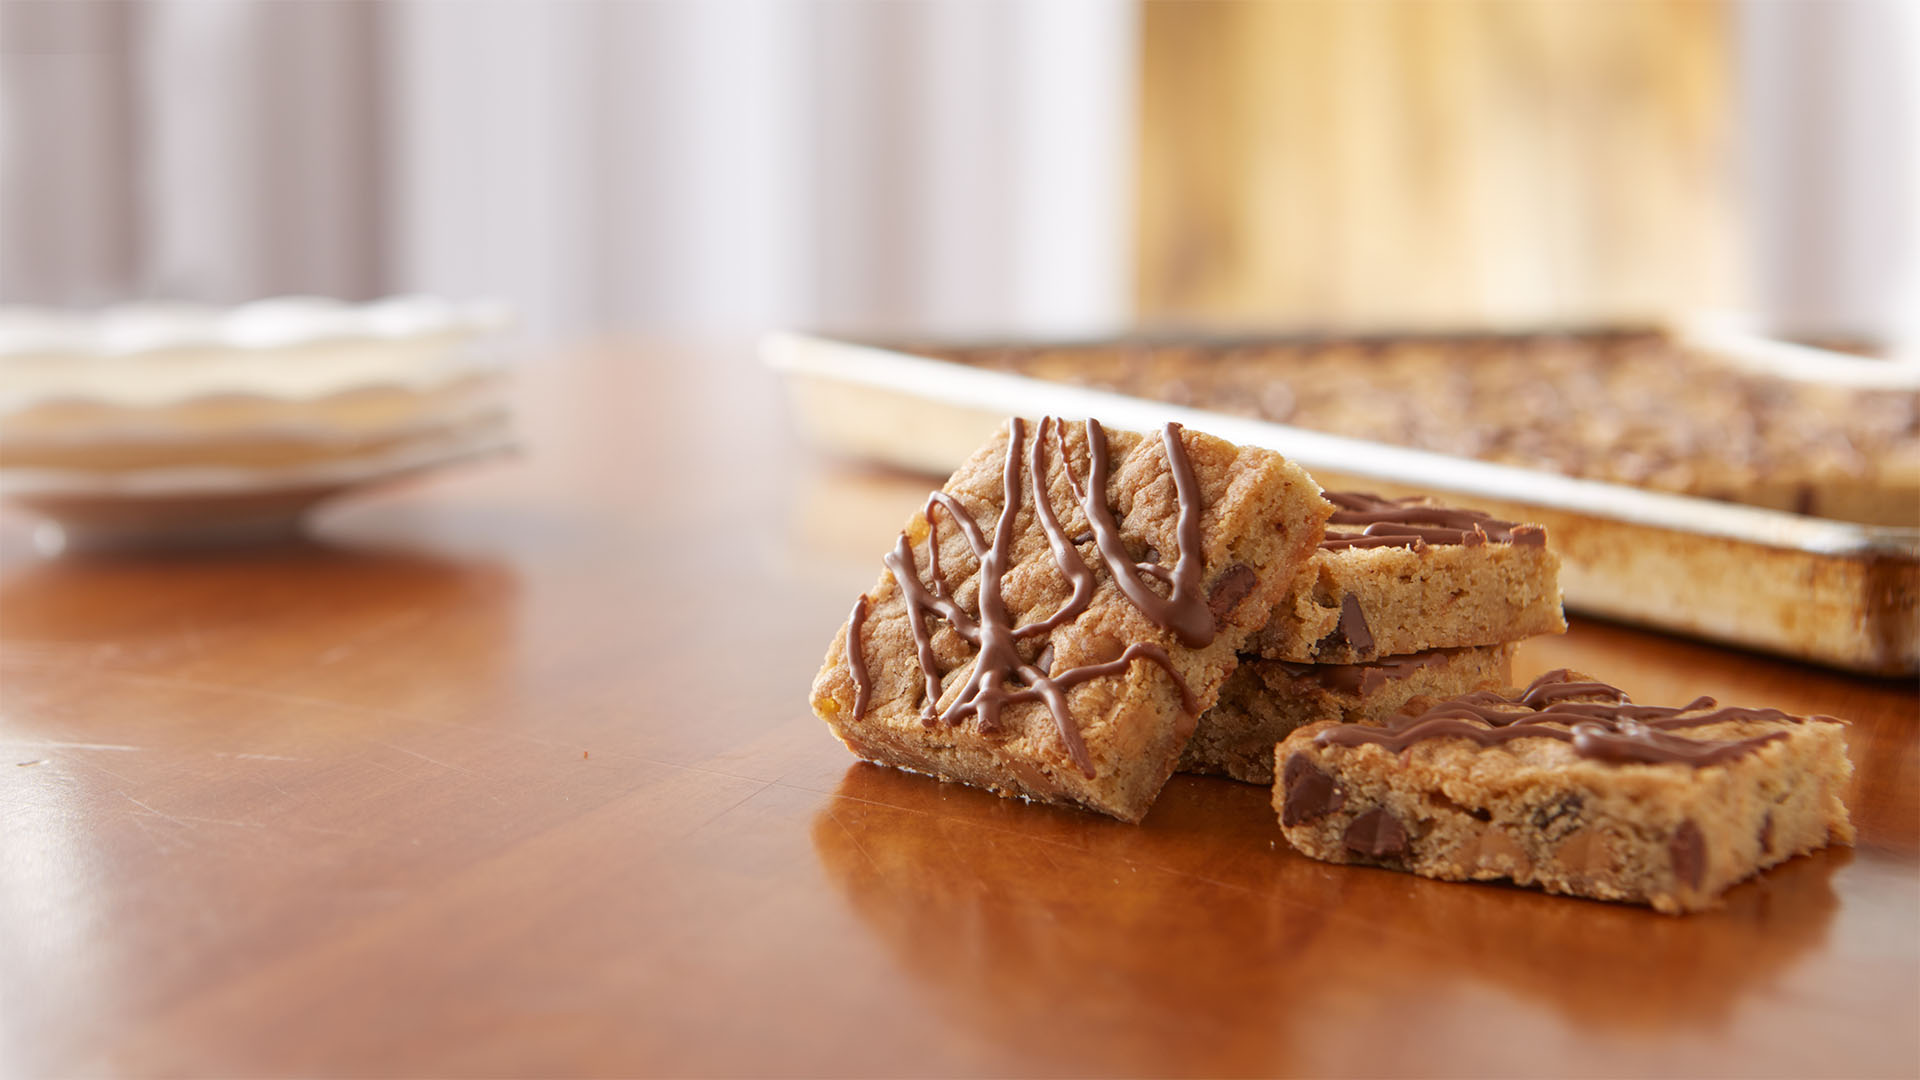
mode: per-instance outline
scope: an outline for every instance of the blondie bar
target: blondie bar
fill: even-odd
[[[1524,690],[1475,693],[1415,709],[1380,726],[1317,724],[1293,732],[1276,750],[1275,804],[1286,838],[1298,851],[1324,861],[1382,866],[1448,880],[1504,879],[1576,896],[1643,903],[1670,914],[1710,908],[1727,888],[1764,868],[1854,835],[1842,794],[1851,773],[1840,722],[1829,717],[1798,717],[1775,710],[1722,707],[1706,696],[1677,708],[1633,705],[1620,689],[1563,669],[1542,675]]]
[[[1244,656],[1221,690],[1218,703],[1204,714],[1178,765],[1182,772],[1225,775],[1248,783],[1271,784],[1274,778],[1274,746],[1296,729],[1315,722],[1381,723],[1415,697],[1445,697],[1509,685],[1512,644],[1430,650],[1355,664],[1306,664]]]
[[[1035,800],[1079,805],[1131,822],[1142,818],[1172,771],[1199,715],[1213,704],[1247,637],[1262,624],[1318,543],[1330,508],[1306,473],[1270,451],[1240,447],[1171,424],[1152,436],[1048,419],[1033,427],[1015,418],[969,459],[908,523],[877,585],[857,600],[813,685],[812,707],[849,749],[864,759]]]
[[[1389,499],[1358,492],[1327,492],[1326,497],[1336,507],[1318,551],[1247,650],[1268,658],[1295,662],[1348,664],[1442,648],[1498,644],[1539,634],[1565,632],[1556,555],[1547,548],[1544,527],[1501,521],[1479,511],[1444,506],[1424,497]]]

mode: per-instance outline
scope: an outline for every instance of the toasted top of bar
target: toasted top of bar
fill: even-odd
[[[880,724],[900,732],[930,728],[928,738],[949,744],[983,735],[1064,754],[1088,778],[1133,742],[1116,731],[1127,724],[1170,724],[1207,708],[1232,664],[1234,648],[1260,624],[1320,537],[1328,507],[1307,474],[1270,451],[1241,447],[1170,424],[1154,436],[1103,429],[1097,422],[1067,423],[1048,418],[1033,427],[1016,418],[970,458],[912,520],[885,561],[888,573],[861,599],[814,685],[814,709],[833,724]]]
[[[1525,688],[1502,692],[1482,691],[1438,702],[1416,700],[1410,709],[1380,727],[1346,724],[1318,728],[1311,737],[1317,746],[1354,748],[1373,745],[1395,754],[1432,741],[1481,752],[1497,749],[1529,765],[1563,765],[1582,760],[1610,765],[1675,764],[1697,768],[1740,760],[1807,724],[1839,724],[1832,716],[1800,717],[1777,710],[1723,707],[1707,696],[1678,707],[1636,705],[1617,687],[1562,668],[1542,675]]]
[[[1336,507],[1320,545],[1323,550],[1344,550],[1354,548],[1402,547],[1420,550],[1429,544],[1475,546],[1494,543],[1544,547],[1547,533],[1543,526],[1502,521],[1478,510],[1448,507],[1425,495],[1391,498],[1360,492],[1324,492],[1324,497]]]

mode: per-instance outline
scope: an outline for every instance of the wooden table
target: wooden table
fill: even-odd
[[[46,560],[33,554],[18,514],[0,523],[0,1074],[1245,1074],[1913,1075],[1920,1070],[1920,710],[1913,682],[1866,680],[1593,622],[1521,649],[1518,675],[1569,664],[1609,676],[1642,700],[1674,702],[1698,694],[1851,718],[1860,845],[1797,860],[1731,892],[1724,911],[1693,917],[1309,862],[1285,848],[1262,788],[1177,777],[1142,827],[1023,804],[854,762],[808,712],[805,690],[833,630],[927,482],[819,460],[789,433],[776,384],[742,350],[607,349],[537,358],[523,383],[526,456],[342,504],[323,515],[312,543],[216,554]]]

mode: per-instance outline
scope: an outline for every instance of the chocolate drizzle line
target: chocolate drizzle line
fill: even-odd
[[[1390,499],[1362,492],[1323,492],[1324,497],[1336,506],[1320,546],[1324,550],[1341,550],[1349,548],[1402,547],[1419,550],[1428,544],[1478,546],[1491,542],[1540,547],[1545,545],[1545,528],[1498,520],[1483,512],[1435,505],[1423,496]],[[1358,530],[1336,528],[1340,526],[1361,526]]]
[[[1126,552],[1105,494],[1109,468],[1109,449],[1099,422],[1089,419],[1085,422],[1090,464],[1087,493],[1072,485],[1095,535],[1096,546],[1122,592],[1153,623],[1172,632],[1188,647],[1205,647],[1216,634],[1213,616],[1200,590],[1202,569],[1199,484],[1180,438],[1181,426],[1172,422],[1164,426],[1162,434],[1170,471],[1174,477],[1179,513],[1177,529],[1178,557],[1170,575],[1158,564],[1135,562]],[[1147,587],[1139,575],[1143,572],[1172,584],[1172,595],[1164,598]],[[1071,461],[1063,456],[1063,465],[1071,479]]]
[[[1272,666],[1294,679],[1312,683],[1324,690],[1341,693],[1367,695],[1376,691],[1389,682],[1407,677],[1424,668],[1442,666],[1454,657],[1469,651],[1467,647],[1433,649],[1350,664],[1311,663],[1271,660],[1252,661]]]
[[[1043,418],[1031,446],[1026,443],[1024,420],[1011,419],[1003,483],[1003,503],[990,544],[974,516],[947,491],[933,491],[925,505],[930,583],[921,582],[912,546],[904,534],[884,561],[902,591],[925,683],[923,722],[956,725],[970,715],[977,717],[982,731],[998,730],[1000,709],[1011,703],[1045,701],[1072,760],[1088,778],[1095,775],[1091,758],[1067,708],[1066,691],[1085,681],[1124,673],[1135,660],[1157,663],[1179,687],[1185,711],[1197,715],[1199,703],[1161,645],[1132,643],[1114,660],[1051,672],[1054,651],[1049,644],[1032,665],[1022,659],[1016,643],[1049,632],[1081,614],[1092,601],[1096,578],[1060,523],[1045,489],[1047,429],[1054,424],[1066,479],[1088,517],[1100,555],[1125,595],[1154,623],[1193,647],[1211,642],[1216,628],[1200,589],[1199,487],[1175,424],[1162,432],[1179,502],[1179,558],[1170,575],[1173,596],[1165,599],[1147,588],[1136,573],[1163,574],[1163,567],[1141,565],[1127,556],[1105,496],[1110,454],[1104,433],[1095,420],[1085,423],[1091,470],[1085,490],[1075,478],[1059,421]],[[1060,571],[1072,586],[1072,595],[1051,617],[1015,628],[1002,594],[1002,578],[1011,569],[1016,517],[1022,502],[1021,459],[1025,447],[1036,520]],[[953,601],[939,568],[939,536],[934,507],[944,509],[979,560],[978,620]],[[939,617],[978,651],[966,682],[944,712],[937,709],[943,683],[927,622],[928,613]],[[856,718],[865,706],[857,691],[865,675],[863,660],[856,681]]]
[[[869,611],[869,603],[867,595],[863,594],[856,599],[849,620],[846,642],[846,648],[849,666],[855,686],[855,696],[853,714],[856,718],[864,713],[871,697],[871,678],[865,661],[864,648],[860,636],[864,622]]]
[[[1714,699],[1702,696],[1679,708],[1633,705],[1622,690],[1605,683],[1575,680],[1565,668],[1543,674],[1516,697],[1485,690],[1443,702],[1420,714],[1399,716],[1383,727],[1341,725],[1324,730],[1315,737],[1317,745],[1354,747],[1370,743],[1398,753],[1425,739],[1462,737],[1486,747],[1526,738],[1549,738],[1570,743],[1580,757],[1613,763],[1677,763],[1700,767],[1730,762],[1788,734],[1784,730],[1736,740],[1694,739],[1673,735],[1671,731],[1733,721],[1801,724],[1806,720],[1774,709],[1718,707]],[[1606,700],[1568,700],[1577,698],[1602,698]]]

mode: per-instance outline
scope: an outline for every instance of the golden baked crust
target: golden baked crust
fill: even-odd
[[[1307,474],[1270,451],[1240,447],[1172,425],[1163,433],[1102,432],[1096,425],[1012,422],[976,452],[908,523],[885,572],[835,638],[811,692],[814,710],[852,751],[863,758],[1034,800],[1076,804],[1132,822],[1143,817],[1171,772],[1200,712],[1212,704],[1244,641],[1264,620],[1318,541],[1330,509]],[[1018,661],[988,687],[973,679],[984,643],[1011,628]],[[1087,507],[1110,506],[1119,560],[1106,558]],[[1189,463],[1194,532],[1182,543],[1182,485],[1170,445]],[[1102,440],[1112,461],[1104,486],[1094,484],[1093,449]],[[1062,540],[1068,561],[1084,568],[1088,583],[1078,591],[1049,538]],[[1022,631],[1076,605],[1074,616],[1042,633]],[[1202,616],[1206,630],[1153,610],[1159,605]],[[1035,463],[1054,525],[1035,509]],[[1047,678],[1059,681],[1059,711],[1045,699]],[[1191,579],[1183,598],[1169,583],[1184,573]],[[999,565],[997,574],[982,575],[983,554]],[[955,506],[980,530],[971,537]],[[1075,668],[1112,667],[1089,678]],[[1128,598],[1127,587],[1161,599]],[[1011,493],[1015,512],[1001,523]]]

